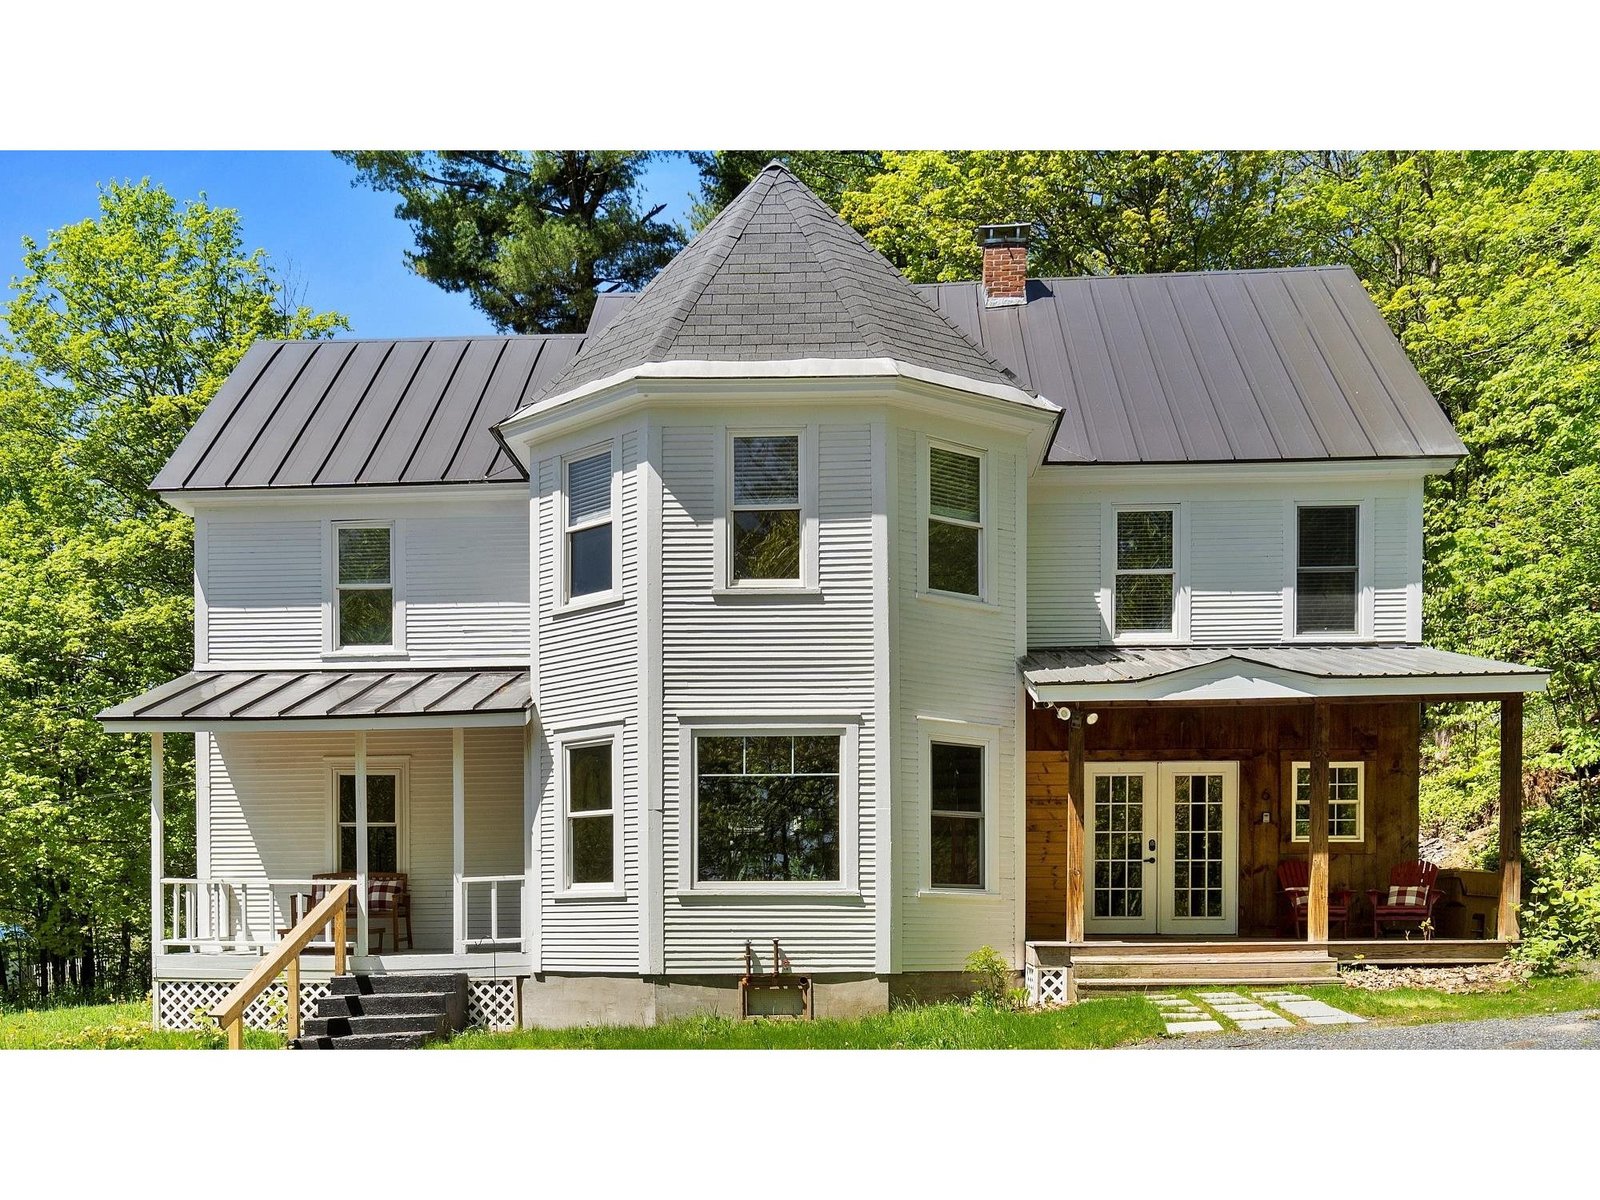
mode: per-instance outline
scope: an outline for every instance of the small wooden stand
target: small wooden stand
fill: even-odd
[[[773,960],[771,973],[757,973],[753,943],[747,940],[745,947],[745,973],[740,979],[741,1019],[751,1019],[750,998],[753,990],[799,990],[802,1008],[799,1019],[810,1020],[814,1017],[812,999],[812,981],[810,977],[784,973],[781,968],[784,961],[778,939],[772,939]]]

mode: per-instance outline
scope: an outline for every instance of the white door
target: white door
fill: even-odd
[[[1231,935],[1237,932],[1237,865],[1238,765],[1232,762],[1178,762],[1170,763],[1086,763],[1085,860],[1085,930],[1091,934]]]

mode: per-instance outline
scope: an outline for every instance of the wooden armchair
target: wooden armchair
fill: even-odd
[[[1434,907],[1442,895],[1442,890],[1436,886],[1439,869],[1436,865],[1425,861],[1399,864],[1391,869],[1388,890],[1372,889],[1367,894],[1372,906],[1374,939],[1382,937],[1382,924],[1416,925],[1427,939],[1432,937]]]
[[[1278,865],[1278,878],[1290,908],[1295,938],[1303,936],[1309,904],[1309,863],[1303,859],[1285,859]],[[1330,933],[1337,924],[1344,938],[1349,938],[1349,907],[1354,894],[1350,889],[1330,887],[1328,909]]]
[[[390,942],[396,951],[401,949],[401,934],[404,929],[405,949],[414,949],[411,924],[411,909],[407,875],[403,873],[383,872],[368,872],[369,926],[377,930],[380,936],[379,949],[381,953],[383,928],[386,924]],[[356,872],[352,871],[318,872],[311,876],[313,883],[309,895],[291,896],[291,924],[295,923],[324,897],[333,883],[354,880]],[[358,911],[356,893],[352,891],[346,908],[348,927],[353,930]],[[329,881],[327,885],[317,884],[323,880]]]

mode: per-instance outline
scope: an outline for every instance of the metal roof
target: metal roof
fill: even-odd
[[[257,671],[253,670],[195,671],[161,685],[140,696],[101,712],[96,718],[114,731],[232,727],[264,723],[365,724],[375,720],[390,725],[522,724],[532,705],[529,671],[507,668],[395,669],[365,668],[357,670]]]
[[[261,341],[252,346],[155,479],[154,490],[332,486],[520,481],[527,477],[494,436],[492,427],[537,394],[544,384],[563,369],[584,342],[584,335],[337,341]]]
[[[986,308],[979,282],[919,285],[917,291],[1015,373],[1021,382],[1064,409],[1045,462],[1058,464],[1324,460],[1461,456],[1466,449],[1352,270],[1324,267],[1029,280],[1026,304]]]
[[[563,372],[544,387],[543,397],[553,397],[646,364],[679,361],[762,362],[810,359],[891,359],[993,385],[1018,386],[1009,372],[927,304],[892,265],[780,163],[771,163],[627,305],[611,299],[597,312],[591,340]]]
[[[1264,698],[1293,694],[1292,688],[1303,685],[1305,695],[1427,696],[1434,693],[1542,691],[1549,674],[1535,668],[1489,660],[1415,644],[1320,644],[1316,645],[1088,646],[1032,650],[1018,662],[1030,691],[1039,699],[1129,699],[1198,698],[1205,691],[1219,698],[1239,698],[1240,679],[1254,684],[1249,694]]]

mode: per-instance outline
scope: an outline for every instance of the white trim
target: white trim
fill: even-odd
[[[1353,768],[1357,771],[1356,822],[1356,832],[1354,836],[1329,834],[1329,843],[1349,844],[1365,842],[1365,815],[1366,801],[1365,778],[1365,761],[1361,760],[1328,761],[1329,771],[1341,768]],[[1295,833],[1295,815],[1298,804],[1298,773],[1303,768],[1309,772],[1311,763],[1303,760],[1291,763],[1289,786],[1290,798],[1289,840],[1291,844],[1309,845],[1309,816],[1307,836],[1298,838]],[[1330,791],[1329,804],[1330,814],[1334,802]],[[1330,790],[1332,782],[1330,774]]]
[[[556,461],[554,551],[555,584],[550,613],[554,617],[622,601],[622,571],[621,452],[620,437],[608,437],[562,455]],[[611,584],[609,588],[574,598],[570,594],[568,539],[570,534],[601,525],[610,525]],[[567,473],[571,464],[597,457],[603,453],[610,455],[610,493],[608,509],[603,519],[591,518],[574,527],[569,523]]]
[[[1110,463],[1046,463],[1032,476],[1033,485],[1053,489],[1075,489],[1124,486],[1170,486],[1182,483],[1220,484],[1233,483],[1286,483],[1418,480],[1426,476],[1448,473],[1460,459],[1451,455],[1397,459],[1323,459],[1253,462],[1189,462],[1132,464]]]
[[[227,733],[347,731],[360,730],[395,731],[452,728],[521,727],[533,720],[532,710],[466,713],[446,713],[393,717],[368,714],[339,718],[284,718],[253,720],[231,720],[215,718],[207,720],[128,719],[101,722],[101,728],[112,733],[136,733],[158,731],[190,733],[210,732]]]
[[[1001,894],[999,883],[999,854],[1000,832],[998,821],[1000,730],[998,726],[918,714],[916,718],[919,731],[919,808],[920,822],[919,837],[920,863],[917,897],[943,896],[975,898],[995,898]],[[982,861],[982,879],[980,888],[969,888],[934,884],[931,877],[932,860],[931,827],[933,819],[931,749],[935,742],[950,745],[977,746],[983,750],[983,773],[980,818],[980,841]]]
[[[730,423],[723,431],[718,451],[713,529],[713,595],[721,599],[738,596],[809,598],[820,596],[819,527],[818,511],[820,430],[816,423],[746,424]],[[732,550],[735,438],[788,437],[797,438],[797,496],[800,524],[799,575],[797,579],[735,581],[732,577]],[[793,511],[783,505],[751,506],[782,511]]]
[[[664,961],[663,893],[664,889],[663,836],[663,760],[661,627],[662,623],[661,572],[663,485],[660,469],[660,426],[647,416],[638,432],[640,452],[636,466],[637,578],[638,593],[636,646],[639,729],[636,746],[639,787],[636,822],[639,862],[639,972],[647,976],[662,972]]]
[[[194,565],[193,578],[194,602],[194,648],[193,661],[198,664],[209,660],[209,604],[205,588],[209,559],[209,549],[208,518],[196,514],[194,521]]]
[[[454,953],[461,954],[466,953],[467,915],[463,885],[465,875],[465,729],[458,726],[451,729],[452,768],[451,777],[452,850],[452,948]]]
[[[818,897],[859,898],[859,714],[798,714],[683,716],[679,723],[679,879],[678,898],[703,897],[726,899],[735,897],[788,898]],[[840,878],[836,881],[759,881],[699,882],[696,877],[697,827],[695,737],[702,735],[745,736],[835,736],[840,739],[839,850]]]
[[[890,560],[894,540],[891,534],[896,516],[896,456],[890,451],[893,441],[885,415],[877,414],[871,422],[871,492],[873,689],[872,728],[875,764],[872,785],[875,836],[874,841],[874,969],[881,975],[897,970],[896,916],[898,912],[894,782],[899,772],[893,753],[895,726],[893,662],[896,606],[891,585],[894,574]]]
[[[626,896],[624,869],[625,824],[624,817],[623,758],[625,723],[617,720],[597,723],[564,726],[548,732],[547,740],[552,748],[552,766],[556,788],[555,825],[553,841],[555,856],[554,898],[586,897],[620,899]],[[567,823],[574,818],[569,808],[567,756],[571,750],[601,745],[609,746],[611,758],[611,808],[613,853],[612,876],[609,881],[589,884],[574,884],[571,879],[571,847]],[[579,817],[575,819],[597,819],[593,817]]]
[[[364,761],[364,769],[369,781],[373,775],[392,775],[396,777],[396,868],[398,872],[410,873],[409,808],[410,755],[366,755]],[[329,871],[341,870],[338,861],[339,831],[341,824],[338,814],[338,780],[341,775],[358,776],[363,769],[363,755],[359,753],[345,756],[331,755],[323,757],[329,809],[324,856]]]
[[[344,506],[422,502],[429,504],[492,500],[525,495],[528,485],[524,480],[509,482],[470,482],[417,485],[339,485],[167,490],[158,493],[163,501],[177,510],[193,516],[201,509],[211,510],[304,504]]]
[[[917,432],[919,534],[917,595],[919,599],[954,601],[962,605],[999,610],[992,597],[996,575],[994,560],[993,512],[989,494],[991,486],[988,449]],[[936,448],[954,454],[977,459],[979,466],[979,519],[975,526],[978,532],[978,591],[976,595],[933,588],[930,584],[930,525],[935,520],[965,528],[974,528],[969,522],[933,517],[931,510],[931,452]]]
[[[1098,600],[1103,628],[1111,645],[1169,644],[1188,641],[1190,637],[1191,588],[1188,556],[1190,504],[1177,501],[1103,503],[1101,507],[1101,576]],[[1115,632],[1115,583],[1119,574],[1136,572],[1118,570],[1117,562],[1117,522],[1119,513],[1168,511],[1172,513],[1172,565],[1170,569],[1173,581],[1172,622],[1169,630]],[[1164,570],[1141,573],[1166,574]]]
[[[529,667],[524,657],[504,655],[472,657],[410,657],[391,653],[372,655],[320,655],[314,658],[267,660],[228,659],[220,662],[196,661],[193,670],[197,672],[323,672],[400,670],[423,671],[458,669],[483,670],[525,670]]]
[[[1369,496],[1346,500],[1293,498],[1285,501],[1285,579],[1283,591],[1283,641],[1296,644],[1357,643],[1374,641],[1375,599],[1374,564],[1376,555],[1375,498]],[[1298,632],[1297,612],[1299,537],[1298,513],[1303,508],[1357,508],[1357,562],[1356,629],[1351,632]],[[1420,561],[1412,567],[1420,568]]]
[[[324,548],[324,576],[322,606],[323,660],[375,659],[406,659],[404,523],[400,518],[378,519],[345,519],[323,518],[321,523]],[[373,587],[339,584],[338,531],[345,528],[386,528],[389,532],[389,589],[391,593],[391,642],[381,645],[340,646],[338,639],[338,607],[342,590],[377,590]]]

